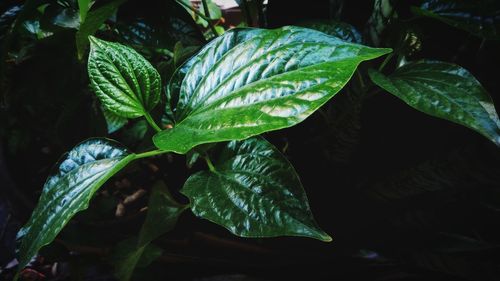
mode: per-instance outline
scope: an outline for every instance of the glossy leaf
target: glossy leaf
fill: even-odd
[[[362,39],[361,34],[356,30],[354,26],[346,23],[333,20],[320,20],[316,21],[311,21],[303,22],[298,25],[320,31],[329,35],[337,37],[345,41],[356,43],[361,43]]]
[[[163,131],[154,136],[154,142],[158,148],[184,154],[198,144],[237,139],[244,139],[268,131],[289,127],[301,122],[337,93],[349,80],[359,63],[388,53],[391,49],[375,49],[360,45],[348,43],[314,30],[297,27],[284,27],[275,30],[253,29],[234,29],[213,40],[178,70],[171,80],[168,95],[171,104],[167,106],[167,111],[174,107],[176,124],[173,129]]]
[[[118,43],[107,42],[90,36],[91,48],[89,57],[88,68],[89,76],[93,89],[105,108],[120,116],[128,118],[136,118],[147,114],[159,101],[161,82],[160,76],[150,63],[134,50]]]
[[[482,0],[478,1],[456,0],[427,0],[419,7],[413,7],[413,12],[418,15],[434,18],[454,27],[464,30],[476,36],[488,39],[492,39],[496,40],[500,39],[500,2],[496,0]]]
[[[500,123],[491,98],[475,77],[462,67],[449,63],[423,60],[407,64],[397,70],[388,77],[371,69],[369,74],[373,82],[385,90],[399,98],[412,107],[427,114],[454,122],[472,129],[486,137],[496,144],[500,146]]]
[[[127,0],[115,0],[103,6],[91,11],[87,14],[85,16],[81,23],[79,31],[76,34],[76,40],[77,54],[79,59],[82,59],[84,54],[88,47],[89,41],[88,37],[95,34],[105,21],[113,15],[121,4],[122,4]],[[80,9],[80,17],[81,15],[81,11]]]
[[[271,144],[261,137],[255,137],[242,141],[232,141],[226,144],[218,159],[214,164],[215,171],[201,171],[191,176],[186,182],[181,192],[191,200],[191,208],[194,214],[223,226],[237,236],[247,237],[303,236],[331,242],[331,237],[319,228],[315,222],[309,207],[307,198],[297,174],[285,157]]]
[[[37,252],[42,247],[52,242],[57,235],[74,215],[78,212],[86,209],[94,193],[111,177],[133,160],[135,156],[122,146],[113,141],[105,139],[90,139],[81,143],[63,156],[53,173],[47,179],[37,206],[27,224],[22,228],[17,235],[23,239],[19,251],[19,268],[22,269]]]

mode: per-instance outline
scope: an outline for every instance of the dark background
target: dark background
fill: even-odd
[[[362,99],[344,89],[323,108],[324,114],[317,113],[295,127],[264,135],[288,156],[301,178],[317,223],[335,239],[330,243],[300,238],[244,239],[233,236],[223,228],[194,217],[189,211],[182,214],[175,230],[156,241],[166,251],[163,256],[149,267],[137,270],[136,280],[463,280],[498,280],[500,276],[500,150],[483,137],[464,127],[420,113],[389,94],[381,91]],[[104,119],[96,98],[89,89],[85,63],[75,57],[74,30],[54,27],[40,19],[55,35],[39,40],[22,33],[11,38],[6,51],[8,27],[20,13],[9,16],[4,14],[20,2],[7,0],[0,3],[3,15],[0,19],[3,52],[2,56],[0,126],[0,265],[4,267],[14,258],[15,233],[29,217],[50,169],[60,155],[84,139],[95,136],[108,136]],[[139,211],[147,203],[147,196],[132,205],[122,217],[115,217],[116,202],[140,188],[149,191],[154,180],[163,179],[179,201],[187,201],[178,192],[186,178],[195,170],[205,168],[201,162],[190,170],[186,168],[184,156],[170,156],[137,162],[102,188],[110,197],[98,194],[88,210],[77,216],[65,229],[56,242],[44,248],[32,266],[37,280],[113,280],[109,259],[110,250],[115,243],[137,233],[145,215]],[[420,1],[393,1],[401,19],[389,23],[380,46],[394,47],[395,38],[412,29],[421,45],[406,55],[408,60],[426,58],[456,63],[468,69],[484,86],[492,96],[498,109],[500,86],[498,72],[500,44],[498,40],[485,40],[431,19],[415,19],[409,8]],[[167,28],[169,17],[182,17],[181,12],[166,2],[129,0],[120,9],[112,25],[121,31],[120,36],[102,29],[99,37],[123,42],[139,49],[159,69],[165,81],[171,70],[167,60],[150,50],[160,46],[171,48],[179,36]],[[278,27],[310,20],[338,18],[355,26],[370,46],[367,23],[372,13],[374,1],[284,1],[270,0],[264,14],[254,17],[254,26]],[[109,135],[138,151],[151,145],[147,140],[153,132],[146,132],[144,140],[138,136],[141,124],[131,122],[122,130]],[[152,27],[144,40],[126,36],[127,26],[132,26],[141,21]],[[3,271],[0,280],[9,280],[13,274],[12,269]],[[193,43],[201,44],[203,37],[195,34]],[[390,63],[385,70],[389,74],[396,66]],[[365,64],[360,69],[364,73],[369,65]],[[51,274],[55,262],[57,270]],[[347,88],[354,89],[353,81]]]

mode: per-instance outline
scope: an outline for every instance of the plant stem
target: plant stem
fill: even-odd
[[[394,52],[390,54],[385,58],[385,59],[378,69],[378,71],[382,71],[382,70],[390,60],[393,57],[394,53]]]
[[[150,114],[146,112],[144,115],[144,116],[149,124],[150,124],[151,127],[158,132],[162,131],[162,130],[155,122],[152,118]]]
[[[183,2],[179,0],[176,0],[177,3],[187,8],[197,15],[198,16],[204,19],[208,24],[210,28],[210,29],[215,36],[217,36],[219,35],[216,30],[210,18],[206,16],[201,13],[195,8],[191,6],[186,4]],[[204,0],[203,2],[205,2]],[[207,11],[206,9],[205,11]]]
[[[209,155],[205,155],[203,158],[205,159],[206,163],[209,168],[210,171],[212,172],[216,172],[216,170],[213,164],[208,156]]]
[[[149,157],[166,153],[171,151],[163,150],[152,150],[154,151],[149,151],[141,153],[135,155],[135,159],[137,159]]]

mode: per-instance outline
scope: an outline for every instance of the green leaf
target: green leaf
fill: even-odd
[[[114,275],[121,281],[127,281],[131,278],[135,268],[138,267],[145,267],[152,263],[156,259],[162,255],[163,251],[162,249],[152,244],[145,245],[141,247],[137,247],[137,240],[136,237],[119,242],[112,254],[112,259],[115,269]]]
[[[500,37],[500,2],[497,0],[462,1],[452,0],[427,0],[419,7],[412,7],[412,10],[415,14],[436,19],[456,28],[466,31],[475,36],[493,40],[498,40]]]
[[[138,247],[143,246],[149,243],[163,234],[171,230],[176,223],[179,216],[188,206],[180,204],[175,201],[162,181],[158,181],[153,187],[152,193],[149,200],[147,216],[143,226],[142,227],[139,236]]]
[[[412,107],[430,115],[448,120],[475,130],[496,144],[500,146],[500,123],[491,98],[475,77],[462,67],[450,63],[424,60],[405,64],[388,77],[374,70],[368,71],[373,82],[385,90],[399,98]]]
[[[120,116],[128,118],[134,118],[146,115],[158,103],[160,95],[161,81],[159,74],[150,63],[134,50],[130,48],[117,43],[107,42],[90,36],[91,46],[88,65],[89,76],[93,89],[105,108]]]
[[[154,136],[154,143],[158,148],[184,154],[193,147],[199,144],[246,138],[268,131],[289,127],[301,122],[337,93],[349,80],[359,63],[388,53],[391,49],[377,49],[345,42],[317,31],[298,27],[284,27],[275,30],[253,29],[234,29],[211,41],[196,55],[180,67],[171,79],[167,96],[170,103],[166,108],[174,108],[176,123],[173,129],[160,132]]]
[[[85,140],[63,156],[53,173],[47,179],[37,206],[27,224],[22,228],[17,235],[23,239],[19,251],[19,269],[23,268],[38,251],[42,247],[52,242],[57,235],[74,215],[78,212],[86,209],[94,193],[111,177],[133,160],[135,155],[116,142],[106,139],[96,139]]]
[[[297,174],[292,166],[282,154],[271,144],[261,137],[256,137],[241,141],[233,141],[226,144],[218,159],[214,164],[215,171],[201,171],[191,176],[186,182],[181,192],[191,200],[191,208],[194,214],[223,226],[236,235],[246,237],[300,236],[313,238],[325,241],[331,241],[331,237],[319,228],[315,222],[309,207],[307,197]]]
[[[80,22],[84,22],[86,18],[88,12],[92,4],[93,4],[91,0],[78,0],[79,13],[80,17]]]
[[[308,21],[300,23],[299,26],[301,26],[312,29],[320,31],[329,35],[337,37],[345,41],[356,43],[361,43],[362,39],[361,34],[352,25],[334,20],[320,20],[316,21]]]
[[[164,183],[159,180],[153,187],[152,193],[150,197],[146,219],[141,229],[138,239],[134,238],[123,241],[118,244],[115,250],[114,258],[115,270],[115,274],[121,281],[128,281],[131,277],[136,267],[144,267],[150,264],[155,259],[161,255],[162,251],[159,247],[149,244],[155,239],[172,229],[176,223],[179,216],[188,206],[177,203],[172,197]]]
[[[128,123],[128,119],[126,118],[121,117],[106,109],[107,108],[102,108],[102,111],[106,121],[107,126],[107,130],[109,134],[113,133],[117,131],[122,128],[122,127]]]
[[[115,0],[97,9],[91,11],[85,16],[85,20],[82,20],[79,30],[76,34],[76,44],[78,56],[79,59],[82,59],[86,50],[88,46],[89,41],[88,37],[95,34],[105,21],[113,15],[121,4],[122,4],[127,0]],[[81,9],[80,11],[80,18],[81,16]]]

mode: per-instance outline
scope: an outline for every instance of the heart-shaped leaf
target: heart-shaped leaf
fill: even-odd
[[[127,149],[115,142],[107,139],[90,139],[81,143],[63,156],[53,173],[47,179],[37,206],[27,224],[22,228],[17,235],[23,239],[19,251],[19,268],[22,269],[38,251],[42,247],[50,243],[76,213],[87,208],[90,200],[95,192],[110,178],[135,158],[135,154],[130,153]]]
[[[128,118],[134,118],[146,115],[158,103],[160,95],[161,81],[159,74],[150,63],[134,50],[118,43],[107,42],[91,36],[89,38],[91,42],[91,48],[89,56],[88,67],[89,77],[93,88],[96,94],[107,109],[120,116]]]
[[[319,228],[315,222],[309,207],[307,198],[299,178],[291,164],[287,160],[274,146],[261,137],[256,137],[241,141],[232,141],[226,144],[218,159],[214,164],[214,171],[201,171],[191,176],[186,182],[181,192],[191,200],[191,208],[194,214],[223,226],[236,235],[246,237],[302,236],[331,242],[331,237]]]
[[[284,27],[275,30],[253,29],[234,29],[213,40],[178,70],[170,82],[169,93],[170,108],[175,108],[175,125],[173,129],[163,131],[154,136],[154,142],[158,148],[184,154],[198,144],[237,139],[244,139],[268,131],[289,127],[301,122],[337,93],[349,80],[359,63],[388,53],[391,49],[377,49],[345,42],[339,39],[314,30],[297,27]]]
[[[386,76],[374,70],[370,70],[369,74],[373,82],[385,90],[399,98],[409,105],[418,110],[433,116],[445,119],[470,128],[478,132],[489,139],[497,145],[500,145],[500,123],[491,98],[476,78],[462,67],[449,63],[423,60],[407,64],[399,68],[390,76]]]

